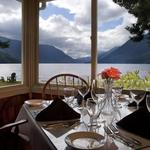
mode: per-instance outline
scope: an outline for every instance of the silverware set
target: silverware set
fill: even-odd
[[[120,132],[116,127],[115,125],[111,124],[112,125],[104,126],[104,129],[107,134],[108,135],[118,141],[132,148],[134,148],[142,145],[142,143],[138,140],[134,138],[130,137],[126,137],[120,133]]]
[[[46,128],[55,128],[60,127],[66,128],[70,127],[68,128],[73,127],[74,127],[80,124],[80,120],[76,119],[74,120],[62,121],[54,122],[50,122],[42,124],[43,127]]]

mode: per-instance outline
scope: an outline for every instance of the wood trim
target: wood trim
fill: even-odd
[[[92,33],[91,38],[91,80],[96,79],[97,73],[97,0],[91,0],[91,21],[92,19],[91,24],[91,35]]]
[[[22,94],[30,93],[28,92],[30,91],[28,87],[23,85],[17,85],[15,86],[11,86],[0,88],[0,99],[3,98],[4,98],[17,95]]]
[[[38,79],[38,38],[39,24],[38,20],[39,12],[39,2],[36,0],[27,0],[22,2],[23,4],[23,50],[24,48],[23,59],[24,81],[25,85],[29,86],[30,92],[31,92],[32,87],[37,83]]]
[[[14,122],[18,114],[21,107],[25,100],[29,99],[28,94],[20,94],[22,95],[13,96],[5,98],[0,99],[0,115],[1,113],[0,118],[0,126],[1,126],[8,123]]]

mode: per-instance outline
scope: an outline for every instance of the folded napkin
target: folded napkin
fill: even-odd
[[[123,129],[124,129],[130,132],[138,135],[144,138],[150,139],[150,111],[149,113],[147,109],[142,109],[144,108],[140,109],[125,117],[116,123],[117,125]]]
[[[36,119],[38,121],[60,121],[67,120],[76,119],[80,118],[80,114],[78,113],[69,106],[66,103],[59,99],[55,100],[48,106],[48,107],[44,109],[39,113],[37,114]]]
[[[149,93],[150,95],[150,92],[146,92],[144,99],[139,103],[140,108],[141,107],[144,107],[145,109],[146,105],[146,97]],[[137,102],[132,102],[127,105],[130,107],[137,106],[136,103]],[[138,96],[140,96],[139,94]]]

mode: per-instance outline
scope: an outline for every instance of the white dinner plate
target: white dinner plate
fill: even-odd
[[[40,99],[32,99],[30,100],[26,100],[25,103],[26,104],[30,106],[39,106],[43,105],[45,101]]]
[[[96,150],[103,146],[105,144],[101,141],[105,138],[99,134],[94,132],[89,132],[83,131],[81,132],[75,132],[70,134],[66,136],[65,140],[66,144],[72,148],[74,148],[80,150]]]

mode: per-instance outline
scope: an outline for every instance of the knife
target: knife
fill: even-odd
[[[109,126],[105,127],[107,126],[104,126],[104,129],[107,134],[111,137],[120,142],[132,148],[135,148],[135,145],[129,141],[113,133],[111,129],[110,130]]]

